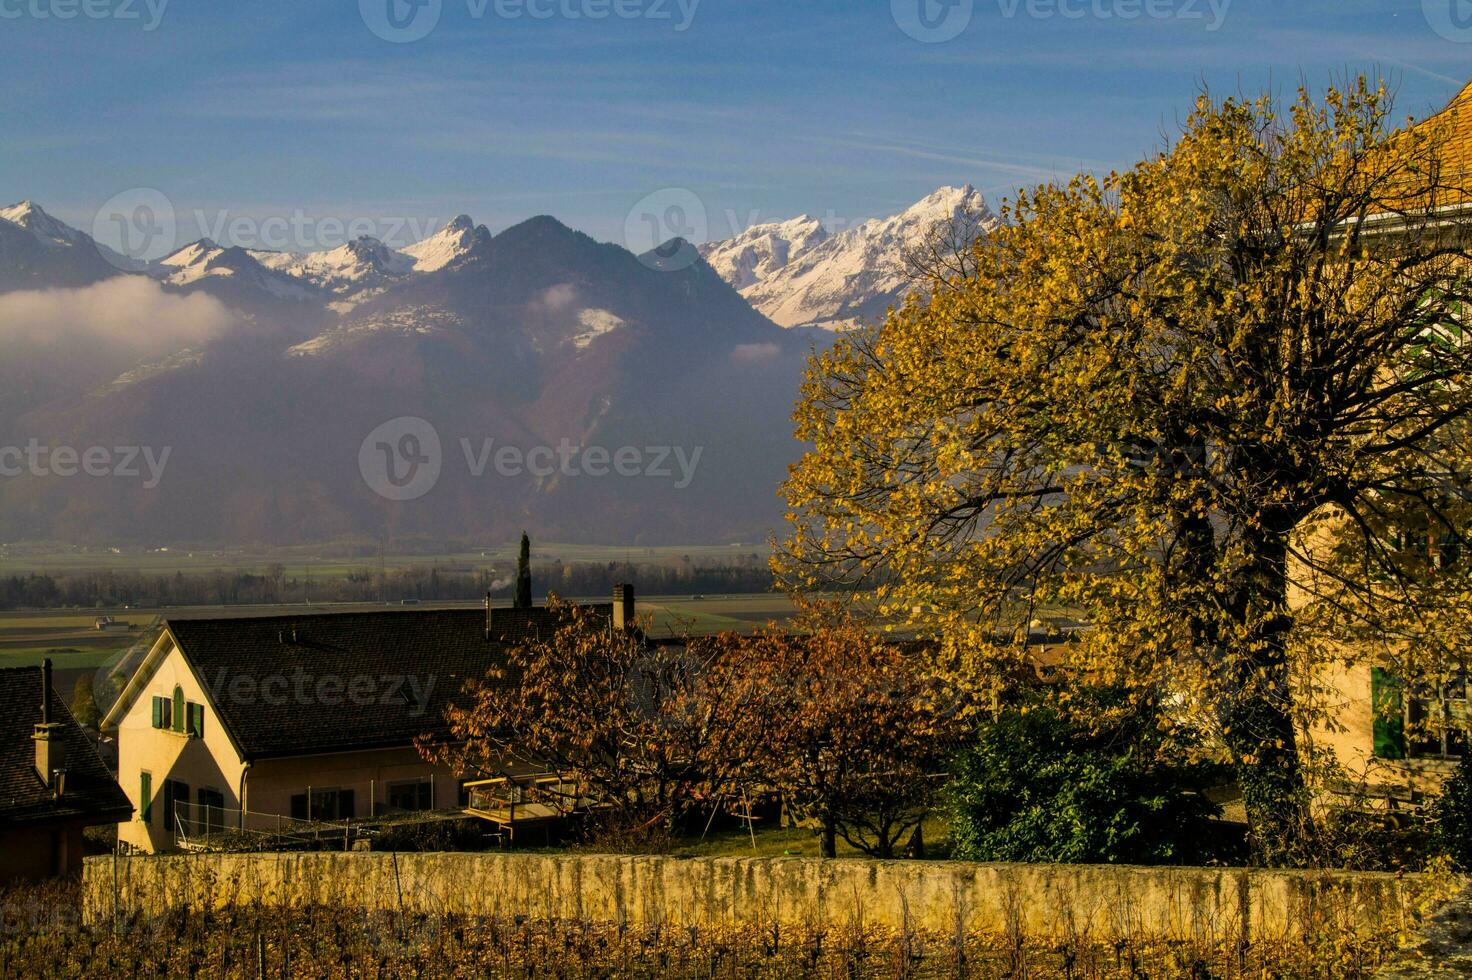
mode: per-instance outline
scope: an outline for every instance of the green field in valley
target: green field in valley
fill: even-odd
[[[330,578],[382,567],[393,569],[437,568],[444,572],[477,570],[493,563],[515,563],[517,544],[513,543],[448,553],[380,553],[364,546],[318,545],[266,550],[234,549],[183,549],[164,546],[152,549],[64,548],[0,544],[0,575],[94,571],[147,574],[230,572],[260,573],[279,564],[290,577]],[[766,543],[741,543],[652,547],[577,545],[535,542],[533,562],[602,563],[614,562],[651,563],[683,559],[714,562],[757,557],[763,561],[770,552]]]
[[[312,604],[179,607],[164,609],[116,609],[19,611],[0,611],[0,667],[38,664],[49,655],[59,668],[90,668],[102,665],[134,644],[159,617],[290,615],[387,609],[468,608],[479,604],[446,602],[409,606],[398,604]],[[652,618],[651,632],[656,636],[727,631],[752,632],[771,622],[786,622],[796,610],[786,595],[640,597],[639,613]],[[96,618],[107,614],[130,628],[104,631],[95,628]]]

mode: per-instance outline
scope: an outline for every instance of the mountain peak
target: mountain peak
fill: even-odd
[[[476,239],[476,226],[468,215],[460,214],[450,221],[441,231],[421,241],[399,250],[413,261],[413,272],[433,272],[454,262],[469,252]]]
[[[17,223],[33,214],[40,215],[45,215],[45,211],[28,199],[0,210],[0,219],[8,220]]]
[[[761,312],[782,326],[822,326],[839,329],[882,318],[888,309],[918,286],[907,272],[906,256],[939,229],[949,225],[958,237],[973,237],[996,225],[996,219],[977,190],[971,184],[941,187],[896,215],[865,221],[830,234],[820,223],[798,219],[756,226],[731,239],[701,247],[710,265]]]

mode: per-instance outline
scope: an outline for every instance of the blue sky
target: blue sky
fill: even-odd
[[[226,217],[248,234],[269,218],[298,220],[297,247],[334,244],[332,221],[375,220],[403,245],[424,225],[465,211],[495,231],[533,214],[549,213],[604,240],[622,241],[631,208],[652,193],[682,188],[705,208],[709,237],[725,237],[736,226],[808,212],[840,223],[895,212],[943,184],[974,183],[995,200],[1037,181],[1127,165],[1161,145],[1204,82],[1219,90],[1321,84],[1350,70],[1389,73],[1399,84],[1401,113],[1424,115],[1472,78],[1472,4],[1464,0],[957,0],[925,0],[938,28],[928,33],[914,17],[915,0],[700,0],[685,24],[691,0],[415,0],[440,4],[432,31],[418,41],[391,44],[369,29],[391,0],[169,0],[150,31],[159,0],[86,0],[94,16],[57,17],[84,0],[0,0],[0,203],[29,198],[87,231],[103,202],[136,188],[158,189],[176,210],[183,239],[203,220],[230,240]],[[392,0],[412,31],[425,12]],[[1466,21],[1447,18],[1449,4],[1465,5]]]

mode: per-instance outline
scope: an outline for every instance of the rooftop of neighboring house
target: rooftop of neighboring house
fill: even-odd
[[[539,607],[528,609],[417,609],[259,617],[171,618],[165,624],[243,758],[252,760],[407,746],[419,737],[448,737],[445,711],[470,680],[482,680],[492,668],[503,666],[510,646],[551,636],[557,625],[555,610]],[[103,725],[115,725],[126,707],[143,694],[147,676],[141,685],[131,685]],[[614,604],[593,604],[580,607],[600,619],[614,622]],[[157,667],[152,653],[138,671],[143,676]]]
[[[51,737],[61,750],[59,768],[66,770],[59,795],[37,769],[37,749],[33,736],[43,719],[44,668],[32,667],[0,668],[0,827],[81,820],[90,825],[112,823],[128,819],[133,808],[101,759],[91,738],[74,720],[56,691],[49,690],[49,719],[53,726]]]

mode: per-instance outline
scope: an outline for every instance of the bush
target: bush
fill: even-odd
[[[1221,812],[1202,792],[1220,781],[1219,767],[1202,764],[1169,764],[1162,759],[1163,739],[1157,734],[1154,716],[1135,714],[1101,729],[1067,719],[1048,706],[1009,709],[983,729],[978,744],[961,755],[950,790],[954,856],[961,859],[1024,862],[1178,864],[1204,861],[1205,842],[1211,839],[1205,821]]]
[[[1431,807],[1431,847],[1437,853],[1449,857],[1462,869],[1472,869],[1472,771],[1467,757],[1463,756],[1454,773],[1444,786],[1442,794]]]

